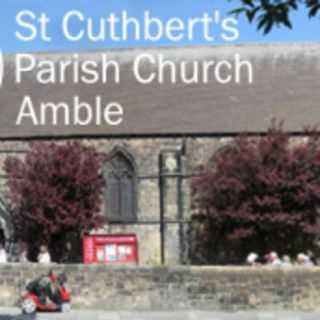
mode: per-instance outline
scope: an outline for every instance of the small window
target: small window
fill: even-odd
[[[105,198],[106,204],[106,214],[110,222],[132,222],[136,221],[137,196],[136,187],[136,171],[133,159],[128,153],[122,150],[117,150],[112,153],[111,159],[107,164],[105,170],[106,186],[106,194]]]

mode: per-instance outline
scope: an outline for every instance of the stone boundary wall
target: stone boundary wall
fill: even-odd
[[[264,267],[256,268],[240,267],[124,267],[70,265],[50,266],[57,271],[63,270],[67,273],[73,298],[72,304],[73,308],[81,308],[111,310],[180,310],[187,309],[210,310],[247,310],[251,309],[266,310],[320,310],[320,268],[296,268],[280,269]],[[0,306],[14,306],[28,281],[48,272],[49,267],[31,264],[27,265],[10,264],[0,266]]]

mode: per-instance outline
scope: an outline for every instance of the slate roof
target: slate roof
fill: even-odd
[[[300,132],[304,125],[320,123],[320,43],[306,43],[304,44],[270,44],[227,46],[140,49],[108,50],[80,53],[81,59],[99,60],[102,52],[106,53],[110,59],[117,59],[121,65],[121,85],[99,83],[94,85],[78,84],[71,83],[50,85],[40,85],[35,78],[35,73],[30,73],[23,83],[18,85],[14,83],[14,55],[5,56],[5,76],[3,85],[0,91],[0,139],[15,138],[84,136],[89,137],[184,135],[234,134],[240,132],[264,132],[273,117],[286,120],[286,128],[293,132]],[[207,84],[188,85],[184,84],[141,85],[134,81],[130,69],[133,59],[141,52],[161,53],[167,58],[175,61],[188,60],[220,60],[238,53],[244,58],[250,59],[254,67],[254,83],[250,85],[246,83],[221,85],[213,81]],[[83,127],[67,126],[33,126],[27,121],[18,127],[14,124],[24,95],[30,95],[35,104],[45,101],[59,102],[64,101],[71,103],[73,95],[77,95],[85,101],[93,102],[95,96],[100,95],[105,102],[112,101],[119,101],[125,109],[124,123],[117,127],[92,125]],[[73,53],[36,53],[38,59],[46,58],[56,62],[71,57]]]

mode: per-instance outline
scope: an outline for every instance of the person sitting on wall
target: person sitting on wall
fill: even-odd
[[[27,246],[24,244],[23,244],[20,249],[19,260],[20,263],[28,263],[29,261],[28,257],[28,253]]]
[[[291,267],[293,266],[291,261],[290,256],[286,255],[285,254],[282,258],[282,267]]]
[[[249,254],[246,260],[247,264],[251,266],[255,266],[259,264],[258,262],[259,256],[259,255],[253,252]]]
[[[65,245],[65,249],[62,256],[60,260],[60,263],[64,263],[65,264],[75,262],[73,261],[72,252],[72,245],[70,241],[67,241]]]
[[[301,253],[300,252],[297,256],[297,264],[301,266],[308,267],[314,266],[314,263],[313,263],[308,255]]]
[[[3,243],[0,243],[0,263],[7,263],[8,261],[7,254]]]
[[[270,252],[267,256],[267,264],[271,266],[281,266],[282,264],[282,262],[277,253],[277,252],[272,251],[274,252]]]
[[[38,257],[38,262],[42,264],[47,264],[51,263],[51,258],[50,254],[46,245],[43,245],[40,247],[40,251]]]

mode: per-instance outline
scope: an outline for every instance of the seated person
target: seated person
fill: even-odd
[[[50,271],[48,275],[44,276],[42,276],[33,281],[28,284],[26,289],[30,292],[31,292],[37,296],[42,304],[46,304],[48,299],[52,302],[56,304],[59,303],[58,298],[58,287],[59,285],[58,278],[54,273],[53,271]]]

